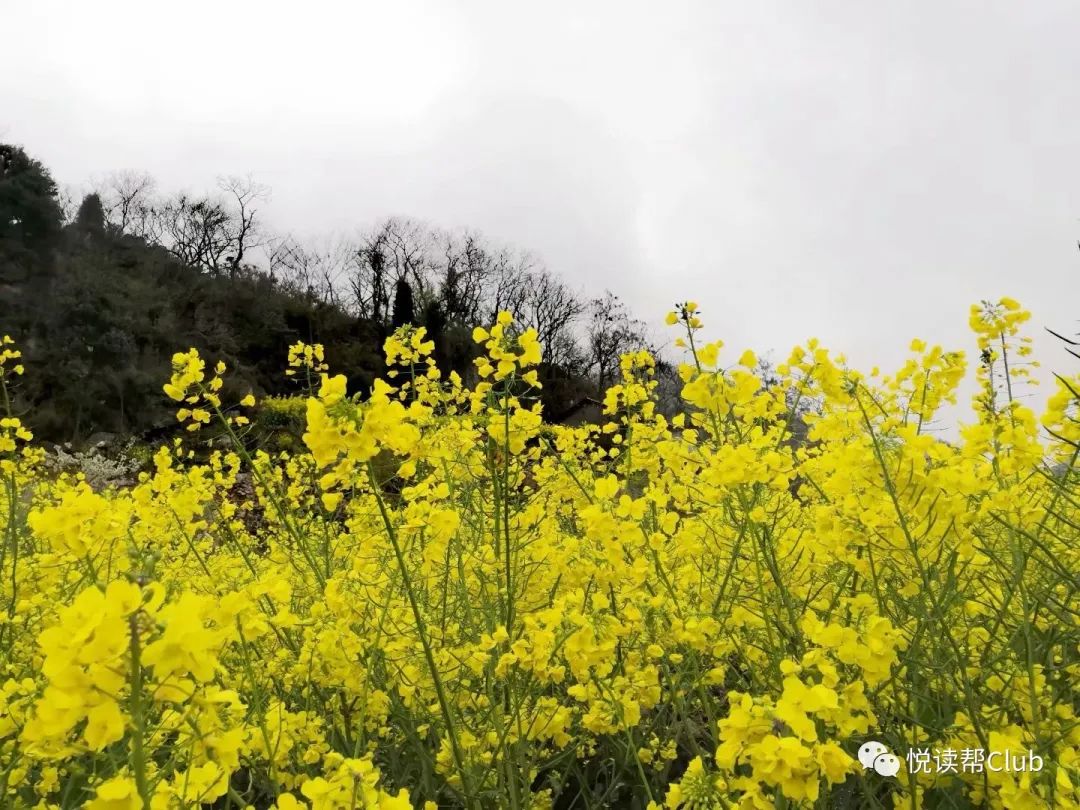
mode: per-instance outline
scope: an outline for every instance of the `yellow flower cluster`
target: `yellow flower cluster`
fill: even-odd
[[[1076,571],[1080,570],[1080,376],[1063,374],[1044,414],[1035,415],[1018,394],[1030,362],[1021,306],[1006,298],[973,309],[979,392],[957,433],[939,431],[942,407],[955,404],[968,367],[963,353],[915,341],[899,370],[862,374],[811,339],[765,375],[752,351],[727,358],[721,341],[705,342],[699,306],[687,301],[668,317],[686,351],[672,396],[647,351],[623,356],[620,381],[606,391],[601,425],[547,425],[533,395],[542,351],[535,330],[516,330],[509,315],[476,332],[478,385],[439,372],[425,330],[406,326],[386,341],[388,375],[361,393],[330,372],[319,346],[291,346],[287,364],[308,380],[302,449],[270,455],[239,434],[224,395],[226,369],[192,350],[175,355],[166,391],[186,427],[220,426],[214,447],[200,446],[197,432],[159,449],[133,486],[96,492],[76,477],[50,475],[12,408],[4,376],[0,453],[0,806],[124,810],[199,808],[645,808],[1080,807],[1080,731],[1075,702],[1080,653]],[[999,753],[991,762],[1040,762],[1032,768],[919,767],[905,752],[923,750]],[[885,776],[859,761],[859,748],[871,740],[899,755],[899,773]],[[20,358],[5,339],[0,369]]]
[[[226,371],[223,362],[217,365],[214,375],[205,386],[205,363],[195,349],[185,353],[176,353],[172,359],[173,372],[170,382],[163,386],[164,393],[171,399],[185,404],[176,414],[178,422],[187,422],[186,430],[195,431],[210,422],[212,409],[221,407],[221,401],[218,393],[223,383],[221,375]]]
[[[435,364],[430,355],[434,348],[434,341],[425,340],[427,328],[406,326],[401,330],[388,338],[384,345],[387,366],[399,365],[406,366],[414,364],[423,364],[430,368],[434,368]]]
[[[172,359],[173,374],[169,382],[163,386],[164,393],[171,399],[184,405],[176,411],[176,419],[182,423],[186,422],[186,431],[194,432],[209,424],[213,415],[221,416],[230,428],[249,424],[249,418],[243,415],[223,416],[221,393],[226,365],[220,360],[215,366],[213,376],[207,381],[205,375],[205,363],[195,348],[185,353],[175,353]],[[245,407],[253,407],[256,403],[254,395],[250,393],[240,400],[239,405]]]
[[[541,348],[536,330],[532,328],[527,329],[514,338],[507,331],[512,324],[511,315],[503,311],[498,317],[497,322],[489,330],[482,327],[476,327],[473,332],[473,340],[486,348],[486,354],[475,360],[479,376],[484,379],[504,380],[521,370],[521,379],[534,388],[541,387],[535,370],[527,368],[541,362]]]
[[[0,377],[9,374],[15,376],[24,374],[24,367],[20,361],[22,355],[20,350],[14,348],[14,340],[8,335],[4,335],[0,340]]]
[[[0,340],[0,390],[6,414],[0,416],[0,472],[13,472],[13,462],[9,459],[15,452],[18,446],[17,442],[30,442],[34,436],[23,424],[21,420],[10,413],[11,405],[8,390],[8,380],[24,374],[24,367],[20,361],[22,356],[20,351],[14,347],[14,340],[5,334]]]
[[[11,454],[17,449],[17,441],[28,442],[33,439],[33,434],[23,426],[21,420],[16,417],[1,417],[0,422],[0,454]]]
[[[319,374],[328,370],[328,366],[325,361],[324,347],[320,344],[306,344],[301,340],[289,347],[285,375],[293,376],[300,372]]]

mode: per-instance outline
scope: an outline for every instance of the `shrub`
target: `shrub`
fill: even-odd
[[[103,446],[94,446],[81,450],[73,451],[70,445],[55,445],[52,451],[45,457],[44,468],[51,473],[72,475],[84,481],[96,492],[107,488],[129,486],[134,483],[137,472],[147,466],[150,458],[143,447],[134,442],[129,442],[123,446],[112,451]]]
[[[258,446],[270,453],[294,450],[301,446],[301,439],[305,426],[306,398],[298,396],[282,396],[280,397],[267,397],[261,400],[253,415],[253,437]]]

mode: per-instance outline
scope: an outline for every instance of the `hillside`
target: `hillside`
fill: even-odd
[[[264,189],[250,182],[226,181],[215,193],[155,195],[149,178],[121,173],[67,214],[49,170],[19,147],[0,144],[0,333],[11,334],[24,347],[26,364],[33,372],[16,392],[15,406],[42,439],[79,443],[96,434],[159,435],[177,427],[161,391],[174,352],[192,347],[236,370],[231,385],[249,387],[257,394],[286,395],[295,389],[280,372],[290,345],[299,340],[324,344],[329,368],[348,377],[351,390],[365,391],[383,367],[382,344],[393,329],[408,322],[427,328],[440,369],[469,375],[475,351],[470,330],[503,308],[513,312],[518,323],[538,329],[547,359],[539,370],[546,414],[557,414],[614,381],[620,352],[646,345],[644,330],[613,295],[588,302],[524,254],[493,247],[473,234],[454,237],[408,221],[389,220],[350,245],[340,241],[332,255],[290,238],[268,235],[257,216]]]

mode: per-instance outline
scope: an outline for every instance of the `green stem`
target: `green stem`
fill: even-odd
[[[415,591],[397,535],[379,489],[370,460],[368,466],[369,478],[385,529],[396,559],[403,584],[416,624],[417,630],[432,679],[443,719],[446,724],[455,766],[459,774],[467,807],[476,807],[475,798],[472,792],[459,739],[448,699],[434,657],[425,622],[416,597]]]
[[[150,798],[146,772],[146,766],[144,746],[145,724],[144,708],[142,698],[143,681],[141,663],[141,645],[138,624],[138,613],[131,615],[129,620],[131,641],[130,645],[131,657],[131,682],[130,711],[134,727],[134,733],[131,752],[132,759],[131,763],[137,789],[144,810],[149,810]]]

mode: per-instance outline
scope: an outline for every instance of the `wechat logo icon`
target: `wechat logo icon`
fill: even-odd
[[[858,759],[865,769],[872,769],[881,776],[892,777],[900,771],[900,762],[898,757],[889,751],[885,745],[876,741],[868,741],[859,748]]]

